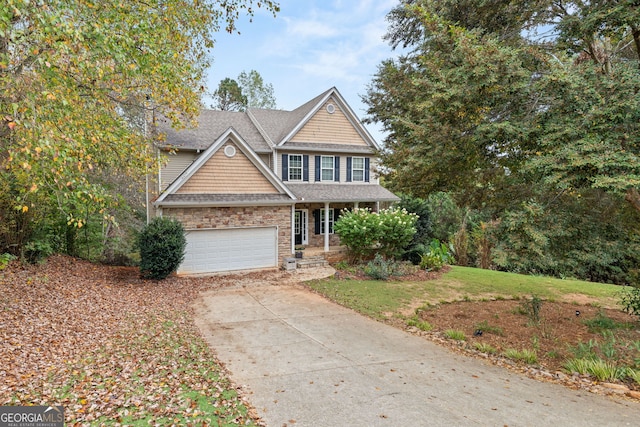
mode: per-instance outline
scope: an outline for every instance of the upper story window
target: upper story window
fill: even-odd
[[[289,162],[288,179],[291,181],[301,181],[303,177],[303,155],[289,155]]]
[[[321,156],[321,181],[334,181],[334,156]]]
[[[370,173],[369,169],[370,165],[370,159],[365,157],[347,157],[347,182],[370,182]]]
[[[282,154],[282,179],[285,181],[309,181],[309,155],[289,154]]]
[[[365,159],[362,157],[352,157],[352,180],[355,181],[364,182],[365,178]]]

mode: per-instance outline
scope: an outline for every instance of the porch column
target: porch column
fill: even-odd
[[[354,202],[354,210],[357,210],[359,207],[359,202],[355,201],[357,202]]]
[[[330,237],[329,230],[329,204],[330,203],[326,202],[324,208],[324,232],[325,230],[324,237],[324,251],[327,252],[329,251],[329,235]]]
[[[291,253],[292,255],[295,251],[295,205],[291,205],[291,226],[290,230],[291,242],[290,247],[291,245]]]

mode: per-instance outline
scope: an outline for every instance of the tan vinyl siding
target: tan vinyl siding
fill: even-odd
[[[216,152],[176,193],[181,194],[274,194],[280,193],[254,164],[244,154],[238,147],[231,143],[227,143]],[[233,145],[236,149],[236,154],[232,157],[226,157],[224,150],[227,145]]]
[[[194,152],[177,152],[173,153],[161,152],[161,159],[162,165],[160,172],[160,188],[162,192],[193,162],[198,155]]]
[[[366,141],[357,132],[354,127],[341,110],[338,103],[332,100],[328,100],[322,107],[291,139],[291,142],[313,142],[339,144],[358,145],[367,145]],[[327,110],[327,104],[332,104],[336,110],[331,115]]]

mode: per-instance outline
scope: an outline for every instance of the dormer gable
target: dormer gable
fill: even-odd
[[[168,195],[175,194],[184,195],[189,194],[214,195],[212,194],[284,195],[294,199],[293,195],[232,127],[222,135],[189,166],[165,191],[154,204],[160,205]]]
[[[368,147],[375,149],[379,149],[378,145],[358,119],[354,112],[344,100],[335,87],[325,92],[324,96],[318,97],[316,102],[308,111],[300,121],[296,123],[277,145],[282,147],[290,143],[294,144],[301,143],[307,144],[312,143],[346,145]]]

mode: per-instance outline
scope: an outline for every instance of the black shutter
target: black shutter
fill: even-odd
[[[352,180],[352,157],[347,157],[346,160],[347,164],[346,165],[347,170],[346,173],[346,180],[347,182],[351,182]]]
[[[303,181],[308,182],[309,180],[309,156],[307,155],[303,155]]]
[[[288,181],[288,154],[283,154],[282,157],[282,180],[284,181]]]
[[[337,156],[334,159],[334,181],[339,182],[340,180],[340,158],[341,157]]]
[[[314,225],[315,235],[320,234],[320,229],[321,231],[320,224],[320,211],[321,210],[317,209],[313,211],[314,219]]]
[[[370,170],[369,172],[370,164],[370,160],[369,158],[365,158],[365,169],[364,173],[365,177],[365,182],[370,182]]]
[[[321,180],[321,157],[319,156],[315,156],[315,181],[318,182]]]

